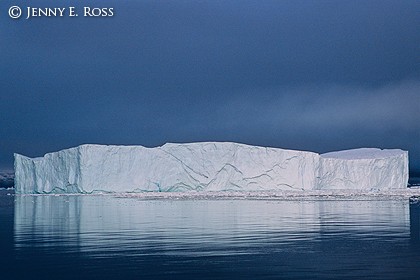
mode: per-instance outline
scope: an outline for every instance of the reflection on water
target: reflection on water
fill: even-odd
[[[420,242],[420,203],[418,203],[416,198],[416,203],[410,203],[410,226],[411,240],[413,244],[419,244]]]
[[[315,277],[357,277],[366,276],[379,279],[391,279],[402,276],[416,278],[419,258],[419,207],[403,201],[291,201],[249,200],[140,200],[133,198],[118,198],[110,196],[17,196],[15,203],[14,240],[16,258],[24,261],[36,256],[37,263],[53,263],[70,278],[79,275],[104,278],[114,278],[122,274],[129,278],[141,275],[143,279],[161,276],[185,278],[270,277],[276,278],[280,275],[298,279],[308,276]],[[79,268],[79,273],[71,268]],[[38,275],[45,277],[42,271]]]

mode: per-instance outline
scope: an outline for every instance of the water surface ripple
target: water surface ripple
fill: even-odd
[[[117,279],[153,279],[160,278],[183,279],[270,278],[277,279],[398,279],[416,279],[420,273],[419,216],[419,206],[404,200],[376,200],[366,201],[326,200],[303,201],[261,200],[184,200],[123,198],[110,196],[15,196],[13,225],[10,233],[13,246],[8,247],[13,260],[9,267],[13,279],[58,279]]]

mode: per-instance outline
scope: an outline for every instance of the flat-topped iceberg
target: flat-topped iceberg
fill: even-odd
[[[29,158],[15,153],[15,185],[16,193],[26,194],[37,193],[85,193],[108,192],[163,192],[186,191],[225,191],[294,190],[298,191],[330,189],[399,189],[408,187],[408,152],[399,150],[361,149],[322,154],[310,152],[251,146],[242,144],[232,143],[209,142],[207,143],[175,144],[166,144],[160,147],[152,148],[137,146],[84,145],[48,154],[39,158]]]
[[[368,188],[373,190],[382,189],[406,188],[408,184],[408,152],[397,149],[383,150],[371,148],[362,148],[358,149],[348,150],[321,154],[319,165],[319,178],[317,184],[319,189],[364,189]]]

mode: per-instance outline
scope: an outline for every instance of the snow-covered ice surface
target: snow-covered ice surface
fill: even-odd
[[[145,197],[149,191],[156,195],[166,192],[192,192],[188,195],[199,195],[211,196],[215,193],[222,196],[238,193],[244,194],[257,191],[262,195],[266,192],[284,193],[288,196],[311,192],[337,190],[362,190],[372,192],[403,191],[407,188],[408,176],[408,153],[401,150],[361,149],[330,153],[321,155],[311,152],[289,150],[252,146],[234,143],[207,142],[186,144],[166,144],[160,147],[150,148],[139,146],[123,146],[85,145],[47,154],[43,157],[32,159],[15,153],[15,188],[17,194],[80,193],[139,193]]]

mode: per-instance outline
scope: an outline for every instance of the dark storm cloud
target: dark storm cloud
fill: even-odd
[[[236,97],[228,100],[221,106],[217,114],[227,130],[243,131],[243,134],[255,135],[254,141],[264,140],[268,143],[276,143],[275,139],[283,139],[282,143],[290,148],[297,146],[303,149],[315,149],[319,151],[364,146],[392,147],[409,148],[411,143],[419,139],[420,125],[419,97],[420,87],[420,82],[414,81],[408,81],[396,84],[376,88],[332,86],[324,87],[311,87],[277,88],[264,91],[254,91],[245,99]],[[412,146],[411,152],[420,157],[420,150]]]
[[[30,1],[1,1],[0,6],[0,138],[0,166],[11,168],[13,151],[33,156],[83,143],[138,144],[153,146],[167,142],[200,141],[238,141],[251,144],[311,150],[319,152],[364,146],[397,147],[409,150],[412,167],[420,169],[419,127],[420,97],[420,39],[418,1],[241,1]],[[16,20],[7,19],[7,10],[10,5],[35,6],[114,6],[116,16],[111,19],[80,18]]]

